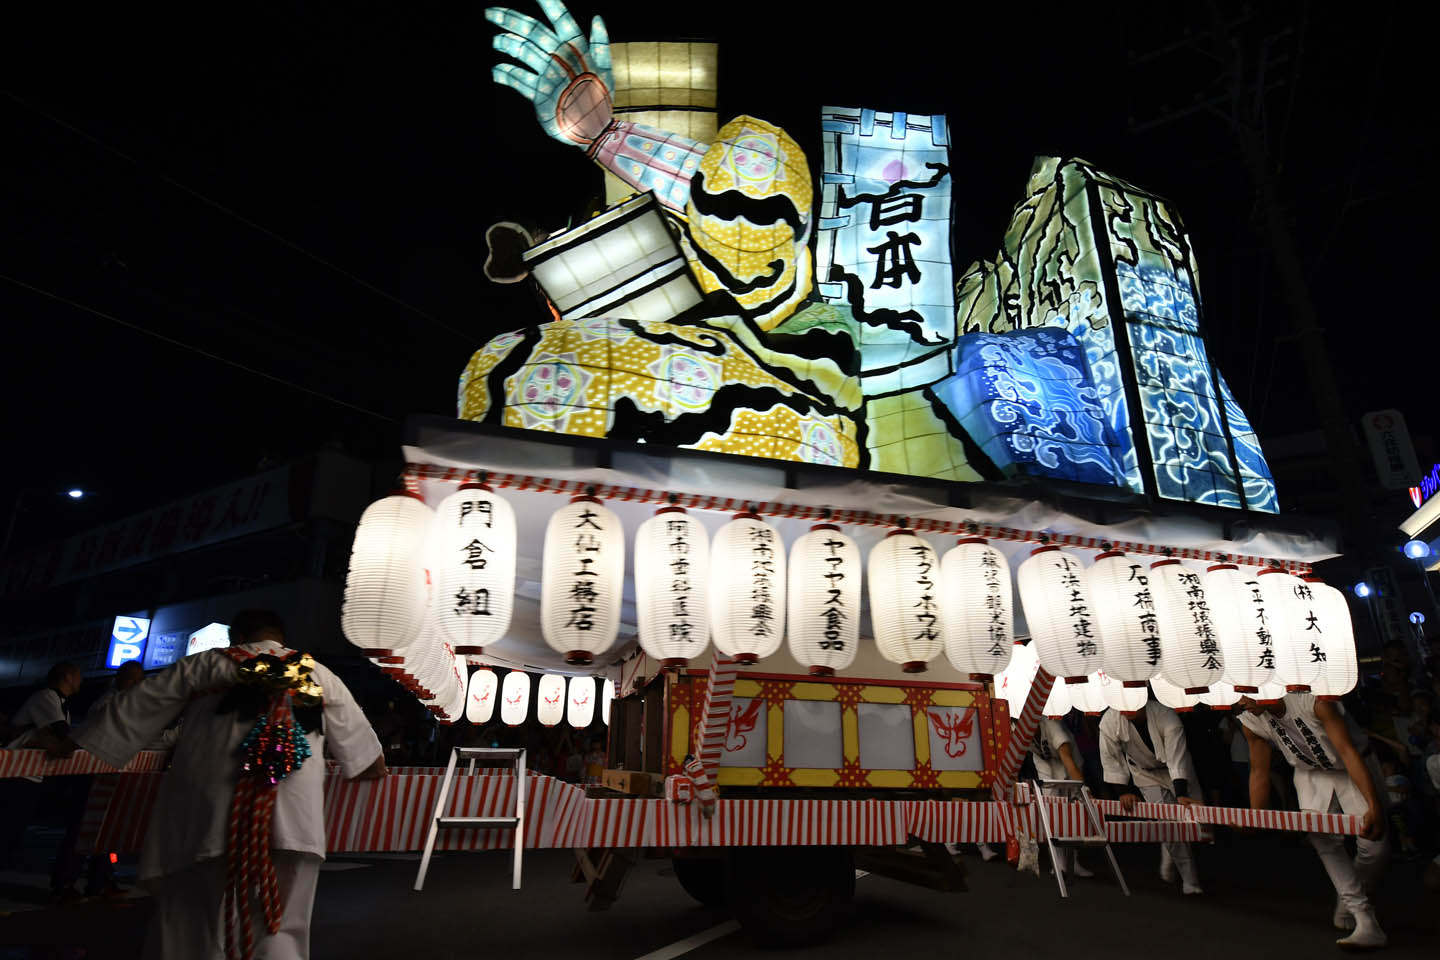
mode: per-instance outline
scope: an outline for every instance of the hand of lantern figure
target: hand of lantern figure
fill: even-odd
[[[487,20],[510,32],[494,37],[494,48],[530,68],[504,63],[493,67],[493,81],[513,89],[532,101],[542,127],[555,139],[588,149],[612,121],[611,91],[613,84],[608,34],[601,16],[593,18],[588,43],[574,19],[559,0],[538,0],[553,29],[547,29],[536,20],[507,8],[489,8],[484,12]]]

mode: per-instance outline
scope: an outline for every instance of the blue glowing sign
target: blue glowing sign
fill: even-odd
[[[170,666],[183,656],[186,649],[189,631],[180,631],[153,635],[149,638],[149,645],[145,657],[144,666],[146,670],[158,669]]]
[[[150,619],[127,616],[117,616],[114,621],[106,658],[106,667],[113,669],[128,661],[140,659],[143,657],[151,623]]]

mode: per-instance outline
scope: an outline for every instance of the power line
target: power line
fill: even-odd
[[[0,278],[26,290],[76,309],[112,322],[121,326],[254,375],[389,423],[397,423],[397,419],[252,367],[134,323],[0,272]]]
[[[142,170],[279,243],[345,277],[360,286],[420,317],[467,343],[473,343],[474,337],[452,326],[429,313],[376,286],[338,265],[312,252],[295,242],[248,218],[231,208],[162,172],[148,168],[134,157],[69,122],[30,103],[8,89],[3,94],[14,103],[44,118],[77,136],[109,152]]]

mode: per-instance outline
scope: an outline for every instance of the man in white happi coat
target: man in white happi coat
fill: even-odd
[[[1113,708],[1106,711],[1099,725],[1100,745],[1104,779],[1115,791],[1124,810],[1132,810],[1137,800],[1135,788],[1151,803],[1200,803],[1202,795],[1189,752],[1185,732],[1177,712],[1152,700],[1132,718]],[[1189,843],[1168,842],[1161,844],[1160,875],[1166,882],[1182,881],[1182,891],[1186,896],[1203,893]]]
[[[326,752],[339,762],[342,775],[350,779],[375,779],[387,774],[379,741],[352,695],[335,674],[305,657],[309,679],[320,685],[317,730],[298,725],[302,710],[295,710],[294,745],[299,752],[302,734],[311,754],[272,787],[274,807],[268,846],[278,888],[278,932],[269,933],[262,895],[247,888],[231,902],[228,841],[232,818],[246,811],[231,802],[237,791],[252,789],[242,781],[240,766],[247,740],[259,725],[226,698],[246,685],[242,664],[268,657],[300,659],[285,643],[281,619],[267,611],[245,611],[233,617],[230,648],[197,653],[117,696],[92,724],[74,731],[71,742],[117,768],[125,765],[143,745],[153,742],[179,714],[184,717],[171,768],[164,776],[143,849],[139,878],[155,894],[156,908],[147,940],[145,957],[169,960],[215,960],[237,952],[227,932],[233,923],[239,938],[253,938],[254,956],[276,960],[308,957],[310,916],[320,864],[324,857],[323,783]]]
[[[1379,773],[1364,756],[1369,742],[1336,703],[1320,700],[1308,693],[1289,693],[1278,701],[1262,703],[1247,697],[1239,701],[1245,712],[1240,717],[1250,750],[1250,803],[1260,810],[1269,806],[1270,783],[1268,774],[1272,748],[1278,747],[1294,770],[1294,781],[1300,808],[1305,811],[1354,814],[1363,817],[1355,858],[1349,858],[1341,836],[1313,834],[1309,837],[1338,895],[1333,921],[1337,929],[1354,929],[1336,944],[1349,949],[1377,949],[1387,944],[1365,890],[1379,875],[1385,856],[1384,828],[1385,813],[1378,787]]]
[[[1039,780],[1071,780],[1085,782],[1079,766],[1079,752],[1073,736],[1062,720],[1050,717],[1043,717],[1036,729],[1031,748],[1031,755]],[[1080,878],[1090,878],[1095,874],[1079,863],[1076,849],[1060,850],[1060,868]]]

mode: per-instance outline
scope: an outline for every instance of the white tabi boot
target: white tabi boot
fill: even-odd
[[[1332,916],[1332,923],[1335,929],[1345,931],[1353,930],[1356,925],[1355,921],[1349,910],[1337,896],[1337,898]]]
[[[1162,845],[1161,848],[1161,859],[1159,873],[1161,880],[1168,883],[1174,883],[1180,880],[1179,873],[1168,849]]]
[[[1387,945],[1388,939],[1379,926],[1372,909],[1356,912],[1352,914],[1355,925],[1354,931],[1347,936],[1336,941],[1337,945],[1343,949],[1362,951],[1381,949]]]

